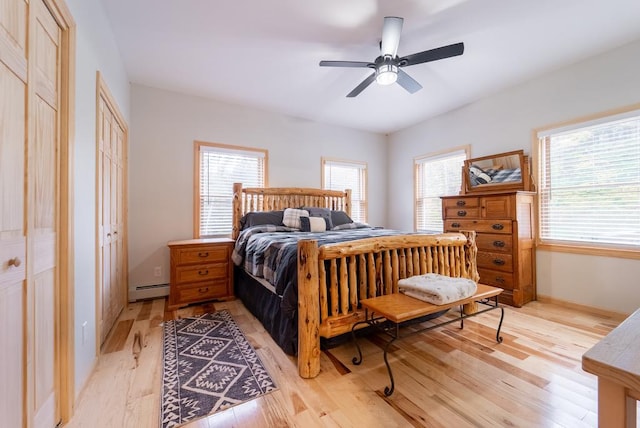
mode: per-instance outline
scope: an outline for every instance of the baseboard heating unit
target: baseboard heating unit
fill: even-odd
[[[134,302],[138,300],[150,299],[162,297],[169,295],[169,284],[157,284],[153,285],[137,285],[134,289],[130,289],[129,296],[129,302]]]

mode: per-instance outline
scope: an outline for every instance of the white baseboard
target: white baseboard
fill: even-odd
[[[130,290],[129,297],[129,302],[134,302],[138,300],[150,299],[162,297],[169,295],[169,284],[156,284],[158,285],[138,286],[134,290]]]

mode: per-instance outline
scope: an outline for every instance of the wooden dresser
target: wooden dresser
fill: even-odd
[[[536,298],[535,268],[535,249],[534,192],[518,191],[512,191],[501,193],[459,195],[442,197],[442,209],[445,232],[454,232],[462,230],[473,230],[477,232],[477,242],[478,252],[477,259],[480,282],[489,285],[499,287],[505,290],[500,296],[500,301],[518,307]]]
[[[210,239],[197,239],[167,242],[170,249],[170,289],[168,309],[172,310],[189,304],[213,299],[226,300],[233,299],[233,265],[231,261],[231,255],[235,241],[225,238],[212,238]]]

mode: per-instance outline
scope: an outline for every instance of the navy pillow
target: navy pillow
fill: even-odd
[[[334,227],[349,223],[353,223],[353,220],[343,211],[337,211],[333,210],[332,212],[331,210],[331,219],[333,227]]]
[[[279,211],[250,212],[244,215],[240,221],[241,226],[241,230],[254,226],[261,225],[274,225],[278,226],[282,225],[284,211]]]

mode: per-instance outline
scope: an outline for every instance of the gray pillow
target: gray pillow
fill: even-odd
[[[283,225],[283,215],[284,211],[265,211],[263,212],[250,212],[244,215],[240,221],[241,226],[241,230],[254,226],[261,225]]]
[[[333,227],[340,226],[344,224],[351,223],[353,223],[353,220],[343,211],[337,211],[333,210],[332,212],[331,210],[331,219]]]
[[[303,207],[303,209],[309,212],[309,217],[321,217],[325,219],[326,225],[328,230],[332,229],[334,225],[332,221],[331,209],[327,208],[313,207]]]

